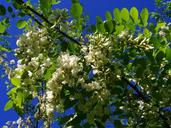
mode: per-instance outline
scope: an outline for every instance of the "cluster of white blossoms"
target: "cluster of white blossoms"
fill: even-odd
[[[62,111],[62,108],[60,107],[62,103],[61,94],[61,90],[63,87],[64,86],[75,86],[75,80],[77,76],[78,72],[82,71],[82,63],[79,62],[80,58],[74,55],[69,55],[69,53],[61,53],[57,59],[58,67],[54,73],[53,73],[51,78],[49,80],[46,85],[47,89],[45,96],[46,96],[46,101],[47,99],[46,105],[49,106],[49,110],[47,107],[47,114],[48,116],[50,112],[51,113],[55,110]]]
[[[114,83],[120,79],[116,77],[121,75],[121,69],[119,69],[117,64],[111,60],[115,59],[114,50],[115,44],[118,44],[117,39],[122,39],[120,40],[128,39],[128,42],[133,41],[141,42],[143,44],[149,41],[148,39],[140,36],[138,38],[134,38],[130,35],[128,31],[121,32],[117,38],[113,39],[113,37],[95,33],[96,34],[89,35],[88,38],[90,43],[85,46],[82,46],[79,53],[77,55],[73,54],[68,51],[62,51],[55,55],[49,54],[52,50],[51,48],[55,46],[50,37],[46,29],[33,29],[20,37],[17,41],[17,45],[18,47],[15,51],[16,55],[19,59],[17,62],[17,66],[13,69],[9,75],[9,79],[15,77],[21,79],[21,84],[22,88],[26,87],[33,96],[34,97],[38,96],[40,98],[40,110],[42,114],[42,119],[51,119],[55,111],[63,111],[64,103],[66,97],[61,95],[62,91],[67,88],[70,95],[68,100],[78,100],[78,110],[86,114],[89,121],[92,122],[94,117],[98,117],[102,118],[106,114],[108,114],[108,110],[107,105],[110,100],[111,90],[109,88],[115,86]],[[52,72],[50,69],[50,77],[44,81],[45,86],[43,96],[41,97],[36,93],[35,85],[41,86],[36,84],[42,80],[40,79],[44,80],[45,76],[49,70],[49,68],[55,65],[55,68]],[[88,77],[90,70],[93,70],[93,79],[90,80]],[[84,92],[91,93],[87,98],[84,93]],[[74,89],[74,92],[70,91],[68,88]],[[22,77],[23,73],[26,76]]]
[[[94,35],[89,35],[88,37],[90,42],[91,43],[87,45],[89,46],[83,46],[83,49],[82,50],[85,56],[84,57],[86,61],[86,62],[89,66],[90,64],[93,70],[95,74],[96,73],[100,72],[99,68],[103,67],[110,59],[110,56],[112,51],[113,45],[112,40],[108,37],[105,36],[101,34],[92,34]]]
[[[9,79],[16,78],[20,81],[20,85],[22,89],[24,89],[34,97],[35,97],[39,94],[37,94],[37,89],[35,89],[35,86],[39,86],[39,83],[36,81],[40,81],[38,80],[43,79],[45,71],[51,66],[53,62],[52,63],[53,58],[49,57],[48,54],[49,51],[48,50],[51,46],[52,43],[51,42],[49,36],[48,38],[48,33],[46,29],[31,29],[30,31],[24,34],[18,39],[16,43],[18,47],[13,51],[15,51],[15,55],[18,59],[17,63],[16,63],[15,67],[11,68],[11,69],[12,70],[8,71],[8,75]]]

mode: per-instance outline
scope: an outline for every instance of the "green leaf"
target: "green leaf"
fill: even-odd
[[[71,8],[70,11],[71,15],[75,18],[79,18],[82,14],[83,9],[80,3],[74,3]]]
[[[166,58],[167,60],[171,60],[171,49],[169,48],[167,48],[166,51]]]
[[[148,14],[148,10],[149,9],[145,8],[141,11],[140,15],[141,19],[141,21],[144,27],[147,26],[148,22],[148,16],[149,18]]]
[[[2,22],[0,22],[0,33],[4,33],[6,29],[5,25],[2,24]]]
[[[104,24],[105,30],[110,33],[112,32],[114,28],[113,23],[112,21],[106,21]]]
[[[9,50],[1,46],[0,47],[0,51],[4,51],[9,52]]]
[[[13,103],[10,99],[6,104],[4,108],[4,111],[6,111],[12,108],[13,107]]]
[[[17,107],[22,108],[23,100],[24,102],[24,94],[20,92],[17,93],[16,102],[16,106],[19,106]]]
[[[21,80],[22,79],[13,77],[12,79],[11,77],[11,82],[13,85],[17,87],[20,86]]]
[[[166,23],[164,22],[160,22],[159,24],[158,22],[155,28],[156,32],[157,31],[162,27],[165,26]]]
[[[96,26],[98,31],[101,32],[105,32],[104,24],[101,18],[102,17],[97,16],[96,19],[96,23],[97,25]]]
[[[106,19],[106,20],[111,21],[112,20],[112,16],[110,12],[108,10],[105,15]]]
[[[121,11],[121,17],[124,21],[128,21],[129,19],[129,11],[125,8],[124,7]]]
[[[9,91],[7,93],[8,95],[12,95],[16,93],[18,88],[19,87],[15,87],[13,88]]]
[[[132,7],[130,11],[130,15],[134,22],[135,23],[137,24],[139,22],[138,17],[138,11],[136,7]]]
[[[52,5],[55,5],[60,3],[62,1],[58,0],[52,0]]]
[[[124,25],[117,25],[115,28],[117,33],[119,33],[124,30]]]
[[[144,33],[145,37],[149,38],[151,35],[150,31],[146,28],[144,28]]]
[[[163,59],[165,56],[164,50],[159,50],[156,54],[155,59],[158,60],[156,61],[160,63]]]
[[[12,7],[10,6],[7,8],[9,13],[12,13],[13,11]]]
[[[120,23],[121,21],[121,17],[120,10],[117,8],[115,8],[113,12],[114,17],[116,21]]]
[[[52,1],[46,0],[39,0],[40,4],[40,7],[44,14],[47,15],[48,10],[51,9]]]
[[[6,9],[1,3],[0,5],[0,16],[4,16],[6,13]]]
[[[52,64],[52,66],[45,71],[44,78],[45,80],[49,80],[51,77],[53,73],[56,69],[56,64]]]
[[[18,29],[20,29],[24,28],[27,24],[27,22],[23,20],[18,20],[16,26],[17,24]]]

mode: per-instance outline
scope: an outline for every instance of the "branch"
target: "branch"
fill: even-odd
[[[30,11],[36,15],[44,21],[51,26],[53,26],[53,24],[49,21],[48,20],[46,17],[43,17],[45,16],[39,13],[29,6],[28,6],[25,4],[26,9],[30,10]],[[79,45],[80,46],[82,45],[76,40],[72,37],[66,34],[65,32],[61,31],[59,27],[55,26],[56,31],[59,32],[59,33],[73,42]]]
[[[30,14],[28,14],[38,25],[43,26],[41,22],[33,16]]]
[[[144,94],[140,91],[139,90],[135,85],[131,84],[129,80],[128,80],[124,77],[122,75],[121,79],[125,81],[128,85],[130,85],[131,88],[135,90],[142,100],[146,102],[147,103],[151,102],[150,101],[145,95],[144,97]]]

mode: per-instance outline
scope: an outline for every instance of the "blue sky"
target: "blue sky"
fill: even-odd
[[[138,8],[139,12],[140,10],[146,7],[150,11],[155,11],[154,8],[154,0],[80,0],[80,1],[84,7],[84,11],[90,16],[90,20],[89,22],[90,24],[94,24],[95,22],[95,17],[97,16],[101,16],[103,20],[104,19],[106,10],[107,11],[109,11],[112,13],[114,8],[118,8],[120,9],[124,7],[128,8],[129,9],[134,6]],[[6,121],[11,120],[15,120],[17,119],[17,115],[13,110],[5,111],[3,109],[5,104],[8,100],[6,93],[6,87],[4,83],[4,80],[0,80],[0,128]],[[16,47],[15,42],[17,38],[16,37],[16,33],[21,33],[21,31],[18,31],[15,26],[16,22],[14,19],[12,22],[12,27],[9,28],[9,32],[10,32],[12,36],[9,40],[12,45],[12,47]],[[65,8],[69,9],[71,7],[71,3],[70,0],[61,0],[61,2],[58,6],[58,8]],[[6,6],[9,6],[6,4],[6,0],[0,0],[0,4],[2,4]],[[34,1],[36,0],[31,0]],[[2,72],[1,70],[0,72]]]

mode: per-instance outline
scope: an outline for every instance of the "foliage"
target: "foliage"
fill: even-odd
[[[170,13],[171,9],[171,1],[169,0],[155,0],[156,8],[156,12],[153,12],[152,15],[153,16],[158,20],[163,20],[161,21],[170,20],[171,16],[171,11]]]
[[[90,33],[83,34],[87,29],[86,18],[83,14],[83,8],[78,0],[73,0],[70,10],[70,14],[64,9],[52,9],[53,5],[59,3],[59,1],[51,0],[52,1],[39,0],[38,5],[34,7],[29,1],[25,2],[21,0],[12,0],[13,6],[7,9],[9,13],[13,13],[13,7],[18,11],[15,15],[19,17],[17,24],[18,29],[24,28],[24,32],[18,39],[16,43],[17,47],[14,51],[17,58],[17,63],[11,67],[10,62],[3,63],[7,74],[10,81],[8,95],[10,99],[5,106],[4,110],[8,110],[12,108],[21,116],[16,123],[8,123],[6,127],[15,126],[22,127],[38,127],[40,122],[43,121],[43,126],[49,128],[53,123],[58,121],[61,127],[97,127],[101,128],[105,127],[105,122],[111,121],[117,128],[127,127],[130,128],[134,127],[143,128],[161,128],[165,127],[170,128],[171,120],[170,112],[166,108],[170,106],[171,101],[170,97],[171,89],[171,49],[170,45],[171,35],[171,28],[170,24],[163,21],[157,22],[156,25],[152,23],[148,24],[149,14],[145,7],[140,13],[134,6],[129,10],[126,8],[121,9],[115,8],[112,15],[108,10],[105,15],[106,20],[102,21],[101,17],[96,17],[96,24]],[[5,29],[0,31],[2,33],[8,32],[9,23],[4,24]],[[5,15],[5,8],[1,4],[0,9],[2,15]],[[74,113],[65,114],[67,110],[72,108]],[[0,49],[2,51],[9,51],[2,46]],[[35,99],[37,104],[32,104]],[[124,121],[127,119],[128,121],[125,125]]]

